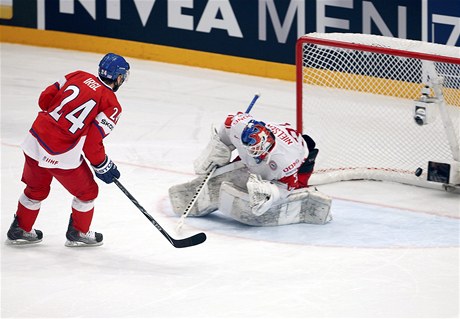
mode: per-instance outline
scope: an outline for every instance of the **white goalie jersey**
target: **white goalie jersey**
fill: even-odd
[[[309,156],[309,149],[305,138],[288,124],[276,124],[257,121],[248,113],[240,113],[228,116],[219,129],[212,128],[211,139],[194,163],[195,173],[200,176],[190,182],[174,186],[169,189],[170,199],[175,213],[179,215],[187,208],[189,216],[205,216],[217,210],[245,224],[256,226],[269,226],[302,223],[324,224],[330,221],[330,207],[331,199],[314,189],[309,189],[298,181],[299,169]],[[239,159],[230,160],[232,153],[236,148]],[[196,200],[191,208],[187,205],[193,200]],[[195,193],[199,187],[200,194]]]
[[[241,113],[229,116],[218,132],[219,137],[222,142],[229,146],[234,146],[237,150],[242,162],[246,165],[251,173],[259,175],[262,179],[270,181],[282,181],[287,177],[296,175],[297,171],[309,154],[308,148],[302,136],[288,124],[280,124],[266,123],[267,128],[269,128],[275,136],[275,144],[264,161],[257,163],[255,159],[249,155],[246,148],[241,141],[241,133],[244,128],[253,117],[250,114]],[[288,188],[295,188],[295,180],[290,182],[286,181]]]

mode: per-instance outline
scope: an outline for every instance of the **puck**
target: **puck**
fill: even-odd
[[[415,170],[415,174],[418,178],[423,172],[423,169],[419,167]]]

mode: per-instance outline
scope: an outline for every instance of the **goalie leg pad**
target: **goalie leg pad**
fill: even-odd
[[[185,210],[189,204],[196,192],[196,190],[203,181],[203,177],[198,177],[191,181],[183,184],[175,185],[169,188],[169,195],[170,201],[172,205],[173,210],[176,215],[182,215]],[[208,214],[217,208],[212,207],[211,202],[211,197],[209,188],[209,184],[204,186],[202,192],[192,208],[189,213],[189,216],[203,216]]]
[[[209,214],[216,210],[218,206],[219,196],[219,192],[222,182],[229,181],[237,185],[245,185],[249,175],[246,167],[239,162],[237,163],[232,163],[216,170],[214,174],[210,179],[207,184],[203,186],[203,190],[190,211],[189,216],[201,217]],[[197,189],[203,181],[203,176],[200,176],[189,182],[173,186],[169,190],[169,197],[175,214],[182,215],[185,210],[196,193]]]
[[[249,195],[247,189],[235,185],[229,182],[223,182],[220,189],[220,198],[218,208],[222,213],[244,224],[252,226],[273,226],[278,225],[278,216],[274,216],[267,212],[259,216],[255,215],[249,205],[250,196]]]
[[[273,226],[303,223],[318,224],[322,225],[328,222],[332,219],[330,212],[331,198],[315,190],[303,189],[296,190],[284,200],[270,208],[263,214],[258,216],[254,214],[249,205],[250,198],[247,189],[241,188],[229,182],[223,182],[220,191],[218,209],[226,215],[244,224],[252,226]]]
[[[303,223],[319,224],[323,225],[332,220],[332,216],[330,210],[332,201],[331,197],[327,195],[322,193],[315,189],[305,189],[309,195],[307,200],[303,200],[302,203],[300,218]]]

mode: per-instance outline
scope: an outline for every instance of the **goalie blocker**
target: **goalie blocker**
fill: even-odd
[[[205,216],[217,210],[234,219],[244,224],[254,226],[274,226],[300,223],[323,224],[329,222],[332,218],[330,211],[331,205],[331,198],[315,189],[303,188],[281,194],[271,192],[276,186],[267,185],[268,181],[262,181],[248,171],[242,162],[234,162],[216,170],[213,176],[204,187],[189,215],[197,217]],[[197,188],[202,183],[202,177],[198,177],[190,182],[173,186],[168,190],[174,213],[180,216],[194,195]]]

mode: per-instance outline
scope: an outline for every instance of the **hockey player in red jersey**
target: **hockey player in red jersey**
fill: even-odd
[[[239,113],[227,117],[226,121],[217,129],[213,128],[210,142],[193,164],[198,175],[203,175],[218,167],[204,187],[201,195],[197,197],[196,203],[188,216],[204,216],[217,210],[245,224],[257,226],[270,226],[297,223],[309,223],[324,224],[330,220],[330,198],[314,189],[308,189],[308,181],[313,171],[314,164],[318,151],[313,140],[308,135],[302,135],[288,124],[268,123],[254,119],[249,113]],[[195,195],[195,191],[203,181],[203,177],[199,177],[193,181],[171,187],[169,193],[174,212],[180,216]],[[230,161],[234,149],[237,154],[236,160]]]
[[[114,94],[128,78],[130,66],[123,57],[113,53],[107,53],[99,63],[98,76],[82,71],[75,71],[49,86],[41,93],[38,103],[41,110],[35,120],[22,146],[25,157],[22,179],[26,186],[18,201],[18,207],[12,224],[7,234],[8,242],[12,244],[28,244],[42,242],[43,232],[32,228],[40,211],[41,202],[49,195],[51,183],[54,177],[68,191],[74,196],[71,207],[71,214],[67,232],[65,245],[69,247],[80,246],[102,246],[103,238],[101,233],[89,231],[94,211],[94,201],[98,195],[98,187],[87,161],[92,167],[96,176],[106,183],[112,183],[114,178],[121,177],[117,167],[107,155],[102,141],[115,127],[123,110]]]

